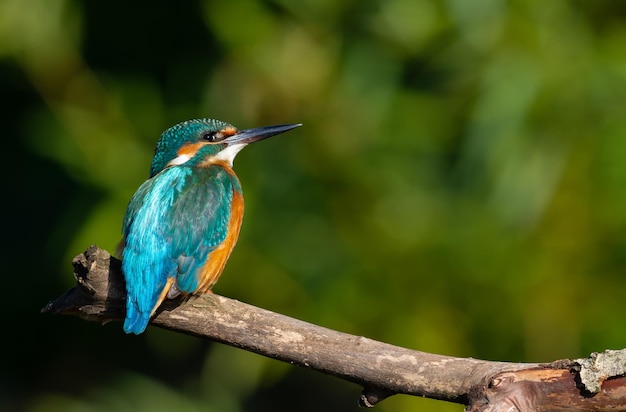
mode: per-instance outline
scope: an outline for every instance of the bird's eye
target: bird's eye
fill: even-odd
[[[224,134],[220,132],[207,132],[202,135],[202,140],[209,142],[216,142],[220,141],[224,138]]]

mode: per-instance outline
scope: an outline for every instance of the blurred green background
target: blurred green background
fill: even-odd
[[[215,291],[220,294],[327,327],[415,349],[449,355],[511,361],[539,361],[583,357],[594,351],[626,347],[626,329],[623,325],[626,257],[626,2],[574,1],[274,0],[155,2],[48,0],[0,0],[0,70],[5,187],[5,232],[4,353],[1,370],[0,410],[37,412],[58,411],[356,411],[360,388],[334,378],[221,345],[152,328],[139,337],[124,335],[120,323],[101,325],[76,318],[40,314],[39,309],[73,285],[71,259],[92,244],[114,251],[127,201],[147,175],[155,141],[165,128],[192,117],[216,117],[242,128],[301,121],[304,127],[244,150],[234,165],[243,184],[247,208],[240,240]],[[462,411],[462,406],[397,395],[375,407],[380,411]]]

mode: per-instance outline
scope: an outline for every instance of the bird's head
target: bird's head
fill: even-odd
[[[249,144],[287,131],[302,124],[291,124],[261,127],[239,131],[234,126],[222,121],[211,119],[196,119],[180,123],[166,130],[161,136],[156,146],[150,172],[150,178],[168,167],[185,165],[190,166],[203,166],[221,162],[231,166],[236,155],[242,148]]]

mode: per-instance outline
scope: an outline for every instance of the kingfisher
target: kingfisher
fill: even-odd
[[[238,238],[243,216],[244,206],[241,183],[233,170],[234,157],[249,144],[290,130],[302,124],[288,124],[254,128],[240,131],[231,124],[213,119],[195,119],[180,123],[164,131],[156,145],[148,179],[141,185],[130,200],[123,220],[121,248],[122,270],[126,283],[126,316],[123,328],[126,333],[141,334],[164,299],[209,292],[220,276]]]

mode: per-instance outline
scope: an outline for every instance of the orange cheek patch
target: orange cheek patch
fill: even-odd
[[[177,150],[177,155],[180,156],[184,155],[190,157],[190,158],[194,156],[202,146],[203,146],[207,143],[189,143],[191,144],[186,144],[180,147],[178,151]]]

